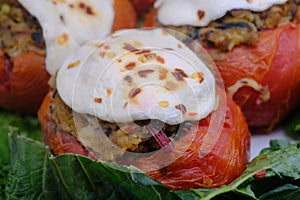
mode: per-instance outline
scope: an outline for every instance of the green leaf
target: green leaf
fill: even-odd
[[[16,130],[12,130],[9,139],[10,163],[10,169],[8,175],[8,179],[9,181],[6,186],[5,191],[6,199],[42,199],[44,191],[45,179],[45,173],[52,173],[49,169],[48,158],[50,156],[50,152],[42,143],[20,136]]]
[[[259,199],[262,200],[291,200],[291,199],[295,200],[299,200],[300,198],[300,188],[297,186],[289,184],[284,184],[286,185],[281,186],[262,195]]]
[[[12,133],[9,138],[10,154],[11,160],[9,174],[9,181],[6,187],[6,199],[57,199],[58,197],[62,199],[155,199],[177,199],[176,194],[170,192],[168,188],[150,178],[138,169],[134,167],[130,167],[120,166],[114,163],[100,162],[93,161],[88,158],[77,155],[66,154],[56,157],[51,157],[48,149],[41,143],[18,135],[17,131],[12,129]]]
[[[284,199],[299,199],[300,165],[300,143],[289,145],[282,141],[273,141],[271,147],[263,152],[251,162],[246,170],[240,177],[230,184],[217,189],[194,189],[187,191],[171,191],[166,187],[160,183],[152,179],[138,169],[132,166],[128,167],[118,165],[114,163],[102,162],[97,162],[81,156],[72,154],[66,154],[55,157],[52,157],[49,150],[41,143],[25,138],[15,133],[10,136],[11,167],[9,173],[9,177],[10,181],[6,188],[7,199],[126,199],[165,199],[169,200],[178,199],[211,199],[215,200],[224,199],[228,199],[232,200],[239,199],[273,200]]]
[[[286,148],[279,148],[286,146],[286,143],[281,141],[273,141],[271,147],[263,152],[250,163],[242,175],[229,185],[222,187],[218,189],[212,190],[205,194],[202,189],[189,191],[181,191],[176,193],[180,196],[183,197],[190,195],[195,198],[190,199],[202,198],[203,200],[207,199],[258,199],[269,192],[273,191],[274,192],[269,194],[281,193],[281,191],[277,189],[284,185],[289,184],[293,185],[293,183],[300,180],[300,143],[291,145]],[[296,192],[289,190],[293,193]],[[288,190],[284,191],[288,193]]]
[[[286,133],[293,138],[299,140],[300,138],[300,111],[298,108],[297,112],[296,110],[292,116],[287,119],[285,129]]]
[[[150,178],[138,169],[134,167],[130,167],[120,166],[114,163],[100,162],[96,162],[84,157],[77,155],[62,155],[51,159],[54,168],[61,181],[63,182],[63,186],[72,199],[146,199],[177,199],[176,195],[170,192],[168,188]]]
[[[22,117],[17,115],[5,112],[0,112],[0,127],[4,128],[5,129],[0,131],[1,134],[7,134],[8,132],[8,127],[13,127],[18,128],[19,132],[24,135],[35,140],[37,140],[41,141],[42,139],[42,135],[39,121],[36,117],[26,116]]]
[[[20,130],[19,133],[35,139],[37,140],[41,140],[42,139],[42,135],[39,123],[36,117],[22,117],[12,114],[0,111],[0,165],[0,199],[4,198],[5,185],[7,184],[7,176],[9,168],[9,157],[8,136],[9,130],[12,128],[16,128]]]

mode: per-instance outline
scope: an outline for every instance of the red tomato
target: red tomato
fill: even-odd
[[[232,94],[234,100],[241,108],[246,117],[248,124],[252,127],[254,131],[261,132],[268,132],[293,110],[300,105],[300,51],[300,24],[289,23],[287,25],[268,30],[260,31],[259,36],[259,40],[255,46],[250,46],[242,45],[235,47],[231,52],[224,52],[220,59],[214,60],[223,78],[225,86],[229,92],[237,86],[236,82],[244,82],[243,86],[235,88],[237,90]],[[154,10],[148,14],[143,24],[146,28],[155,26],[156,20],[156,14],[157,10]],[[245,84],[245,80],[255,83],[256,89],[249,87],[249,84]],[[204,45],[204,46],[211,54],[215,49]]]
[[[37,111],[44,97],[49,90],[48,81],[50,77],[45,68],[45,56],[35,51],[28,51],[14,57],[9,58],[1,48],[0,51],[0,108],[11,110],[24,114],[36,114]],[[114,31],[125,28],[135,28],[137,25],[137,15],[131,3],[127,0],[115,0],[114,3],[115,16],[112,31]]]
[[[138,158],[133,164],[142,169],[151,177],[161,182],[172,189],[184,190],[192,188],[209,187],[219,187],[232,181],[240,175],[246,167],[249,158],[250,138],[250,133],[245,119],[238,106],[228,96],[220,99],[219,107],[208,117],[200,121],[199,124],[194,125],[191,130],[183,134],[179,139],[174,141],[174,147],[171,152],[165,151],[159,151],[148,157]],[[94,159],[92,155],[69,133],[59,131],[56,127],[56,125],[49,114],[50,112],[51,92],[46,97],[38,113],[38,116],[41,123],[44,135],[45,141],[55,155],[66,153],[72,153],[84,155]],[[175,158],[171,163],[165,166],[161,166],[157,163],[169,158]],[[158,169],[153,171],[152,169]]]
[[[49,77],[50,77],[45,69],[45,56],[37,52],[33,51],[29,51],[15,57],[11,58],[6,57],[3,51],[0,48],[0,107],[5,109],[14,110],[21,113],[31,114],[35,114],[39,107],[44,97],[49,89],[48,82]]]
[[[170,152],[158,152],[162,155],[155,155],[135,161],[135,165],[145,171],[149,171],[148,175],[164,184],[174,190],[187,190],[191,188],[210,188],[219,187],[223,185],[228,184],[241,175],[248,162],[250,143],[250,135],[246,121],[238,106],[237,106],[228,95],[226,99],[221,99],[226,105],[226,110],[225,121],[220,126],[220,122],[224,119],[224,112],[219,108],[208,117],[202,120],[196,125],[179,140],[174,142],[174,151]],[[155,165],[154,159],[162,159],[167,157],[176,157],[176,161],[160,169],[152,171],[149,169],[160,167]],[[179,158],[177,154],[181,155]]]
[[[242,109],[247,119],[249,125],[267,131],[269,131],[299,104],[300,92],[300,83],[299,79],[300,71],[300,59],[298,55],[300,55],[299,30],[300,25],[288,24],[288,25],[269,30],[261,31],[259,39],[255,47],[242,45],[235,48],[230,52],[226,52],[222,59],[215,60],[217,66],[224,80],[225,85],[228,89],[234,85],[237,81],[247,78],[255,82],[262,87],[258,91],[246,85],[241,87],[233,94],[233,98]],[[263,99],[263,95],[271,95],[265,99]],[[209,51],[213,50],[208,48]]]
[[[155,1],[156,0],[130,0],[138,14],[138,15],[142,15],[147,12],[151,9]]]
[[[115,16],[113,24],[112,31],[115,31],[120,29],[129,28],[136,28],[137,26],[137,14],[134,7],[133,6],[130,2],[129,0],[115,0],[114,3]]]

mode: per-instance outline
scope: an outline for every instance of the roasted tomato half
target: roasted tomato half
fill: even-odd
[[[255,45],[247,45],[241,44],[228,51],[221,51],[217,48],[209,46],[203,42],[204,47],[212,57],[216,64],[220,72],[227,90],[234,100],[241,108],[246,117],[249,126],[253,128],[253,132],[269,132],[293,110],[300,105],[300,81],[299,77],[300,71],[300,23],[291,22],[285,25],[259,31],[259,36]],[[156,10],[152,10],[146,18],[143,25],[146,27],[152,27],[157,25],[156,16]]]
[[[214,60],[224,80],[228,92],[242,109],[247,119],[249,126],[254,127],[258,131],[265,131],[269,132],[274,126],[299,105],[300,91],[300,44],[299,40],[300,32],[300,24],[287,24],[287,25],[268,30],[261,31],[259,34],[259,40],[255,46],[248,46],[242,45],[234,48],[232,51],[224,53],[219,58]],[[215,50],[212,48],[206,48],[211,53]]]
[[[173,149],[158,151],[148,156],[143,156],[134,160],[134,164],[145,172],[151,177],[159,181],[167,186],[171,189],[180,190],[187,190],[191,188],[206,188],[219,187],[232,181],[240,175],[247,166],[249,155],[250,135],[246,121],[238,106],[228,96],[220,100],[219,107],[206,118],[201,120],[182,136],[173,143]],[[51,115],[50,105],[52,101],[52,95],[50,92],[46,97],[38,113],[44,135],[44,141],[50,148],[54,155],[66,153],[71,153],[84,155],[94,159],[93,155],[74,137],[70,133],[60,130]],[[162,161],[175,158],[173,161],[161,167],[156,161]],[[122,160],[120,164],[127,164],[128,160]]]

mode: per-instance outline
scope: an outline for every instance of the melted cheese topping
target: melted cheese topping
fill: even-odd
[[[47,57],[46,58],[46,67],[48,72],[52,75],[56,72],[69,53],[79,48],[85,41],[93,39],[104,39],[109,34],[110,34],[113,23],[114,17],[113,0],[38,0],[34,1],[30,0],[18,0],[31,14],[37,18],[41,25],[43,30],[43,34],[46,44]]]
[[[170,124],[176,124],[190,120],[198,120],[204,118],[214,109],[215,103],[215,80],[213,75],[206,65],[186,46],[165,30],[159,29],[151,30],[134,30],[120,31],[114,34],[103,42],[90,42],[85,44],[76,52],[71,55],[62,66],[58,72],[57,79],[57,89],[64,102],[76,112],[88,114],[95,116],[103,120],[113,122],[131,122],[136,120],[157,119]]]
[[[287,0],[157,0],[154,6],[158,9],[158,21],[165,25],[176,25],[174,26],[186,25],[199,26],[199,27],[208,25],[210,22],[220,18],[224,16],[226,12],[230,11],[234,9],[243,9],[255,11],[263,11],[276,4],[282,4],[287,2]]]

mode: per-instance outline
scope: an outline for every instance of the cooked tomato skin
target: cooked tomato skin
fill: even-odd
[[[163,183],[171,189],[180,190],[186,190],[192,188],[204,188],[219,187],[232,181],[240,175],[246,167],[249,158],[250,138],[250,133],[244,117],[240,109],[232,100],[229,96],[220,100],[219,108],[208,117],[202,120],[189,131],[184,134],[182,138],[174,142],[174,148],[172,153],[168,152],[160,151],[152,156],[139,158],[133,164],[142,169],[151,177]],[[50,104],[52,100],[51,93],[49,93],[44,100],[42,105],[38,112],[38,116],[41,123],[45,142],[50,148],[54,155],[69,153],[80,154],[95,159],[71,134],[57,130],[55,123],[50,114]],[[155,159],[160,159],[160,156],[177,156],[177,152],[181,155],[175,161],[165,167],[160,168],[155,166]],[[153,171],[148,170],[151,166],[160,169]]]
[[[58,155],[66,153],[72,153],[90,157],[90,158],[95,159],[92,155],[90,155],[86,148],[82,146],[80,142],[69,133],[62,131],[58,130],[56,125],[50,114],[50,105],[53,100],[52,95],[53,95],[53,91],[51,89],[45,97],[38,111],[38,118],[41,124],[41,128],[44,135],[44,143],[49,146],[51,150],[54,155]]]
[[[191,131],[186,133],[180,140],[174,142],[175,149],[175,153],[168,153],[160,155],[162,158],[166,156],[173,156],[178,151],[182,151],[182,148],[189,144],[178,159],[169,165],[160,169],[148,172],[149,176],[161,182],[173,190],[187,190],[191,188],[213,188],[228,184],[241,175],[248,162],[250,143],[250,133],[245,119],[240,109],[228,95],[225,99],[220,99],[226,103],[226,112],[225,119],[220,134],[213,131],[219,131],[220,126],[219,122],[223,120],[224,114],[221,109],[217,109],[214,113],[217,119],[212,120],[212,115],[200,121],[198,125],[194,126]],[[135,161],[135,165],[147,172],[150,166],[153,167],[153,161],[157,155],[152,156]],[[205,148],[204,141],[212,142],[212,148]],[[191,143],[191,134],[196,130],[196,134]],[[178,150],[176,146],[180,148]],[[213,137],[218,137],[217,139]]]
[[[113,24],[112,31],[113,32],[117,30],[128,28],[136,28],[137,26],[137,14],[134,7],[133,6],[129,0],[114,0],[114,4],[115,16]]]
[[[156,0],[130,0],[134,7],[136,11],[140,16],[148,12],[152,7],[155,1]]]
[[[45,68],[45,56],[35,51],[29,51],[17,56],[10,58],[6,57],[4,52],[0,48],[0,107],[10,110],[16,111],[22,114],[35,114],[39,107],[44,97],[49,89],[48,82],[49,77],[50,77]]]
[[[262,102],[262,92],[247,86],[240,87],[232,96],[234,100],[241,108],[246,117],[247,121],[253,132],[268,133],[273,129],[294,109],[300,105],[300,81],[299,77],[300,73],[300,23],[289,22],[289,24],[271,29],[263,30],[259,32],[259,39],[256,45],[252,46],[242,45],[236,47],[231,51],[221,53],[217,58],[213,57],[224,81],[225,87],[228,88],[232,86],[237,82],[245,78],[253,80],[268,91],[271,97]],[[152,10],[147,16],[143,24],[144,27],[155,27],[157,10]],[[215,48],[203,44],[204,48],[212,55],[219,50]]]
[[[270,98],[265,101],[261,101],[262,92],[253,90],[251,87],[246,86],[242,87],[233,95],[233,99],[240,105],[247,119],[249,126],[254,127],[255,131],[269,132],[285,117],[295,108],[299,105],[300,93],[300,83],[299,79],[300,71],[300,53],[299,36],[300,24],[290,24],[270,30],[261,31],[259,39],[256,46],[251,47],[242,45],[235,48],[230,52],[226,52],[226,56],[222,56],[223,59],[214,60],[224,80],[224,83],[227,88],[233,85],[238,81],[244,78],[248,78],[254,80],[263,87],[270,93]],[[207,48],[211,52],[213,48]]]

